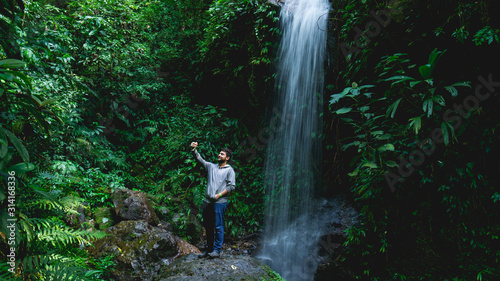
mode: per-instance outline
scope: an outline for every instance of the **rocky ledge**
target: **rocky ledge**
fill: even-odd
[[[206,258],[200,259],[196,254],[189,254],[178,259],[169,265],[161,268],[157,278],[153,280],[158,281],[210,281],[214,280],[227,281],[231,280],[235,281],[246,280],[244,281],[259,280],[271,280],[275,279],[279,276],[268,267],[250,256],[238,255],[222,255],[217,258]]]
[[[111,275],[112,280],[126,281],[181,280],[188,280],[192,281],[201,280],[277,280],[278,275],[266,265],[247,255],[233,255],[235,251],[226,245],[225,253],[221,257],[213,259],[198,259],[199,249],[172,233],[172,224],[159,220],[145,193],[138,191],[132,191],[125,188],[114,192],[112,198],[114,205],[114,210],[102,210],[103,218],[96,218],[108,236],[94,242],[92,246],[88,247],[88,252],[96,258],[111,257],[116,265]]]

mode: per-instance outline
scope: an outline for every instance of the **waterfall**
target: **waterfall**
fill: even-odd
[[[276,94],[272,120],[280,120],[279,126],[271,123],[270,128],[276,133],[268,145],[265,166],[266,200],[266,211],[263,246],[258,257],[287,280],[312,280],[317,266],[314,255],[319,235],[318,221],[313,214],[313,193],[321,175],[322,93],[324,83],[324,69],[327,21],[330,4],[327,0],[287,0],[282,6],[280,16],[282,36],[278,53],[279,62],[276,80]]]

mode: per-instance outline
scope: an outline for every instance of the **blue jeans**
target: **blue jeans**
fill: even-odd
[[[218,251],[216,252],[221,252],[221,250],[224,238],[224,215],[227,203],[208,203],[204,202],[202,207],[203,211],[202,213],[203,217],[203,224],[206,231],[207,241],[207,252]]]

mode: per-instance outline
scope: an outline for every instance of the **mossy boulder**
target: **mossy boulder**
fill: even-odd
[[[89,253],[95,257],[114,256],[114,260],[116,264],[115,270],[112,274],[114,280],[152,280],[161,268],[169,264],[177,258],[190,253],[200,254],[200,252],[197,248],[162,228],[150,225],[144,220],[139,221],[123,221],[105,230],[110,236],[104,238],[95,242],[93,247],[88,248]]]
[[[116,214],[120,220],[143,220],[147,221],[151,225],[158,225],[159,220],[145,193],[138,191],[133,191],[125,188],[123,189],[118,189],[113,192],[112,199],[115,209]]]

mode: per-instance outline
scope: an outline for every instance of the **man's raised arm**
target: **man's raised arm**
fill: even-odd
[[[196,149],[196,148],[198,145],[198,143],[196,142],[192,142],[191,145],[192,151],[195,156],[195,157],[205,168],[206,170],[208,162],[204,160]]]

